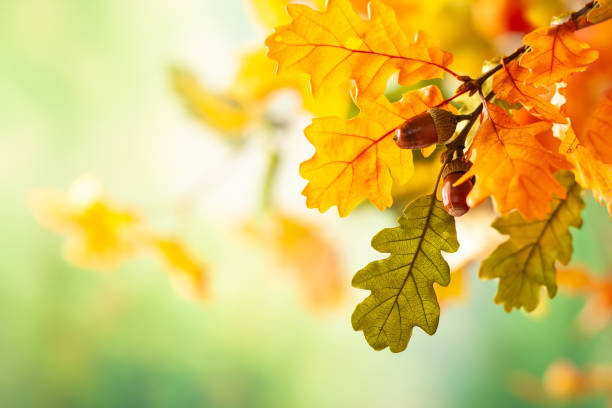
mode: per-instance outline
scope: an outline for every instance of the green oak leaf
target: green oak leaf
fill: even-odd
[[[445,287],[450,283],[450,272],[448,264],[441,255],[441,251],[454,252],[460,247],[456,235],[454,218],[447,214],[441,202],[433,195],[419,197],[405,208],[398,227],[384,229],[372,238],[372,247],[380,252],[391,254],[385,259],[372,262],[356,273],[352,281],[353,287],[370,290],[371,294],[357,306],[352,316],[352,325],[355,330],[362,330],[369,344],[376,350],[382,350],[388,346],[392,352],[400,352],[406,348],[414,326],[418,326],[431,335],[435,333],[438,325],[440,311],[435,292],[433,288],[433,281]]]
[[[565,265],[570,261],[572,253],[572,238],[569,230],[570,226],[580,228],[582,224],[581,212],[585,204],[581,197],[581,188],[575,181],[572,173],[566,171],[557,173],[556,177],[567,189],[567,199],[555,198],[551,204],[552,210],[548,217],[542,220],[527,221],[516,211],[496,219],[491,225],[501,233],[511,237],[500,245],[481,265],[479,276],[485,279],[500,278],[495,299],[496,304],[503,303],[506,312],[523,307],[527,311],[535,310],[539,302],[539,294],[541,286],[546,286],[550,298],[555,297],[557,290],[555,260]]]

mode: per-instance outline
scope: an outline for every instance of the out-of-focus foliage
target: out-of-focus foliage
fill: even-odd
[[[82,176],[74,182],[66,194],[55,191],[37,191],[32,193],[29,200],[30,208],[39,221],[45,226],[66,236],[67,240],[64,251],[67,259],[77,266],[103,270],[112,270],[131,257],[146,250],[153,250],[170,267],[174,281],[178,283],[182,293],[195,298],[206,298],[209,291],[208,270],[198,259],[191,255],[179,240],[167,238],[153,233],[135,212],[115,204],[104,193],[98,181],[91,176]]]
[[[612,320],[612,279],[609,275],[602,277],[593,276],[593,272],[580,267],[575,267],[571,268],[562,268],[558,270],[557,280],[561,289],[567,292],[586,297],[586,304],[580,314],[579,319],[580,326],[586,331],[590,333],[595,333],[605,328]]]
[[[269,214],[257,219],[250,220],[243,229],[252,240],[265,250],[268,255],[283,269],[295,272],[296,291],[301,292],[306,303],[314,310],[322,310],[337,307],[346,295],[344,282],[346,278],[340,257],[333,245],[321,236],[321,232],[316,227],[276,210],[271,210]]]
[[[112,269],[132,255],[143,246],[145,231],[139,216],[134,212],[110,202],[105,196],[99,183],[92,176],[83,176],[74,182],[66,194],[55,191],[37,191],[32,193],[29,199],[29,205],[37,219],[45,226],[67,236],[64,252],[68,260],[82,267],[105,269]]]

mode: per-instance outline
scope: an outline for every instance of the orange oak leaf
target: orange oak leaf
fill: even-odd
[[[460,183],[476,175],[476,184],[466,199],[472,208],[489,196],[494,196],[500,214],[504,214],[516,208],[526,219],[543,218],[550,212],[550,202],[554,195],[564,198],[566,194],[565,188],[553,177],[556,170],[570,168],[570,164],[558,151],[558,140],[553,137],[551,123],[540,121],[525,125],[518,125],[501,107],[488,102],[487,107],[490,117],[481,126],[470,148],[469,154],[473,160],[472,168],[456,183]]]
[[[570,161],[575,167],[574,173],[579,184],[586,188],[591,189],[595,197],[600,203],[605,204],[612,218],[612,165],[605,164],[595,158],[590,151],[581,145],[577,145],[575,149],[567,156]]]
[[[580,143],[588,149],[593,155],[597,159],[606,164],[612,164],[612,145],[611,141],[612,129],[612,91],[609,91],[605,97],[604,101],[600,104],[596,108],[588,118],[584,128],[577,136]]]
[[[312,158],[302,163],[299,174],[309,182],[302,193],[307,197],[306,203],[309,208],[318,208],[322,213],[336,204],[340,217],[348,215],[366,197],[381,211],[392,204],[391,188],[393,183],[390,171],[397,182],[403,185],[413,173],[412,151],[398,148],[392,137],[393,131],[407,119],[441,102],[443,98],[439,89],[433,85],[405,95],[401,101],[392,104],[383,96],[364,107],[358,116],[348,121],[332,117],[316,119],[305,130],[305,135],[316,150]]]
[[[585,71],[589,65],[598,58],[598,51],[591,49],[589,45],[579,40],[575,35],[576,24],[570,21],[561,25],[537,29],[525,36],[523,42],[530,47],[531,51],[522,56],[519,62],[521,66],[530,70],[527,80],[531,82],[536,86],[549,85],[562,80],[574,73]]]
[[[612,83],[610,79],[610,66],[612,66],[612,47],[608,47],[612,34],[612,24],[597,24],[576,32],[579,39],[586,42],[599,51],[599,58],[589,66],[588,71],[574,74],[566,82],[568,86],[561,91],[566,98],[565,103],[561,108],[566,115],[571,119],[572,125],[577,133],[581,133],[594,110],[599,107],[606,92],[612,90]]]
[[[528,80],[530,74],[528,69],[521,67],[516,60],[505,66],[493,76],[493,89],[497,96],[512,103],[519,103],[526,107],[532,114],[540,119],[558,123],[566,123],[567,119],[558,108],[541,96],[542,94],[550,92],[545,88],[538,88],[532,85]]]
[[[356,88],[356,99],[361,104],[373,101],[384,93],[390,76],[399,70],[399,84],[410,85],[422,80],[441,77],[445,71],[454,74],[447,66],[452,62],[452,55],[440,49],[421,32],[409,36],[400,29],[392,9],[376,0],[370,4],[370,18],[364,21],[353,9],[349,0],[329,0],[326,11],[320,13],[304,5],[290,4],[286,7],[292,19],[292,24],[279,27],[266,41],[269,57],[278,62],[278,72],[304,72],[309,74],[313,94],[317,96],[319,92],[343,86],[350,87],[349,80],[354,80]]]

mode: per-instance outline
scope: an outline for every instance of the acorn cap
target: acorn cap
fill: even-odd
[[[465,161],[459,158],[451,161],[446,165],[442,174],[442,179],[444,179],[450,174],[458,172],[464,173],[468,171],[471,167],[472,163],[468,161]]]
[[[438,144],[443,144],[451,138],[455,131],[457,123],[457,120],[454,114],[449,111],[443,109],[437,108],[432,108],[428,110],[428,112],[434,121],[434,125],[438,136]]]

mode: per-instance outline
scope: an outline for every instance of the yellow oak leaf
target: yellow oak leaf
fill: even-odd
[[[517,124],[501,107],[488,102],[487,107],[490,117],[481,126],[470,148],[470,155],[475,154],[472,168],[457,183],[476,175],[476,184],[466,199],[471,208],[490,196],[494,196],[498,210],[502,215],[514,209],[519,210],[527,219],[544,218],[550,211],[550,202],[554,195],[565,198],[565,188],[555,179],[554,174],[557,170],[571,168],[570,164],[558,151],[558,141],[552,136],[551,123],[540,121],[524,125]]]
[[[172,271],[171,276],[175,287],[177,291],[186,297],[192,299],[203,299],[209,297],[210,293],[210,286],[207,267],[192,255],[179,240],[162,237],[154,236],[151,239],[151,245],[156,251],[161,258]]]
[[[206,89],[197,79],[193,74],[182,68],[174,67],[171,71],[171,77],[173,85],[176,91],[183,99],[191,112],[200,120],[206,124],[226,134],[236,135],[248,125],[252,118],[252,111],[248,109],[239,101],[226,95],[212,92]]]
[[[412,154],[410,150],[398,148],[392,137],[394,130],[409,118],[441,102],[442,96],[438,88],[433,85],[405,95],[401,101],[392,104],[383,96],[364,107],[358,116],[348,121],[333,117],[316,119],[305,130],[305,135],[316,150],[314,156],[300,165],[300,175],[309,181],[303,192],[307,199],[306,203],[309,208],[317,208],[322,212],[335,205],[341,218],[347,215],[366,197],[381,211],[392,204],[391,190],[393,177],[398,183],[403,184],[409,179],[413,171]]]
[[[492,87],[498,97],[512,103],[519,103],[529,110],[531,114],[540,119],[558,123],[566,123],[567,119],[556,106],[555,106],[540,95],[550,92],[545,88],[538,88],[532,85],[527,79],[529,76],[529,70],[520,66],[517,61],[512,61],[510,64],[506,65],[494,75]]]
[[[73,183],[67,194],[54,191],[37,191],[32,193],[29,199],[29,206],[40,223],[49,228],[68,237],[63,252],[69,261],[77,266],[105,270],[112,269],[142,248],[143,227],[137,215],[129,210],[115,205],[106,198],[98,181],[90,176],[82,176]]]
[[[309,74],[313,94],[317,96],[321,92],[341,86],[349,87],[349,80],[354,80],[356,88],[356,98],[359,104],[375,100],[384,93],[390,76],[399,70],[399,85],[410,85],[422,80],[440,77],[446,72],[452,72],[447,68],[453,57],[429,41],[424,33],[408,36],[399,27],[392,9],[376,0],[370,4],[371,19],[364,20],[354,11],[349,0],[329,0],[326,11],[319,12],[303,5],[290,4],[287,9],[292,18],[292,24],[279,27],[266,41],[269,50],[268,56],[279,63],[279,72],[304,72]]]
[[[589,65],[598,58],[598,51],[591,49],[589,45],[579,40],[574,33],[576,29],[575,23],[570,21],[562,25],[540,28],[526,35],[523,41],[531,50],[522,56],[519,62],[521,66],[530,70],[525,80],[531,82],[536,86],[549,85],[565,79],[573,73],[585,71]]]

